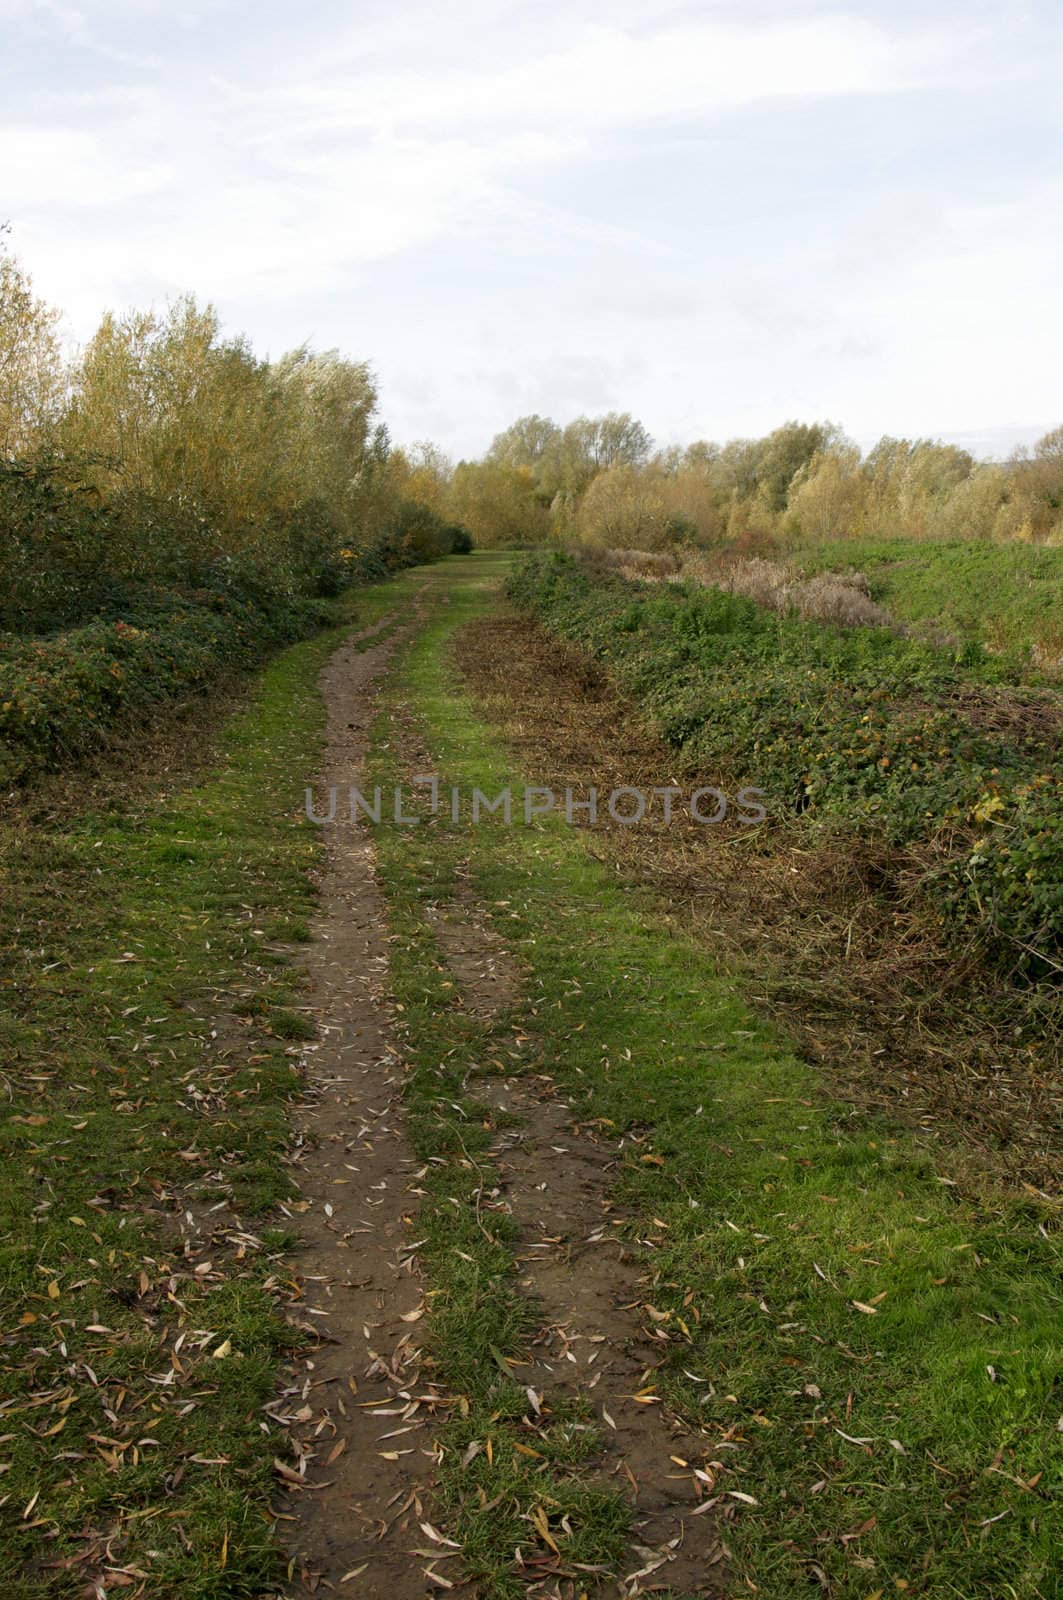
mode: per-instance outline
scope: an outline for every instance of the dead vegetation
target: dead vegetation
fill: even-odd
[[[759,558],[739,562],[719,585],[728,592],[747,596],[762,605],[779,612],[795,611],[805,620],[853,626],[889,627],[901,631],[887,611],[872,599],[867,578],[855,570],[820,573],[811,578],[803,578],[784,566]]]
[[[602,549],[587,553],[585,558],[594,566],[633,579],[655,582],[689,581],[745,597],[766,608],[783,614],[793,611],[805,620],[847,626],[887,627],[899,635],[909,631],[872,598],[868,577],[854,569],[824,572],[806,578],[798,568],[758,555],[736,558],[732,552],[710,555],[700,552],[687,552],[678,557],[672,553],[629,549]]]
[[[638,828],[613,826],[603,811],[593,829],[595,851],[632,881],[658,892],[670,920],[711,945],[740,976],[749,995],[798,1037],[808,1054],[824,1068],[830,1093],[898,1116],[931,1143],[942,1143],[964,1158],[975,1176],[1043,1192],[1059,1181],[1054,1152],[1059,1123],[1058,1043],[1046,1014],[1040,1040],[1016,1032],[1003,983],[988,974],[973,949],[949,946],[919,908],[916,886],[934,866],[934,841],[897,858],[872,841],[826,825],[815,835],[774,825],[770,831],[700,826],[678,811],[669,827],[651,812]],[[551,638],[532,621],[513,615],[470,627],[458,640],[458,661],[485,711],[513,744],[523,769],[535,782],[604,789],[674,782],[675,755],[586,655]],[[697,775],[700,782],[725,784],[719,773]]]
[[[658,552],[636,549],[612,548],[600,548],[590,553],[588,558],[604,569],[618,572],[627,578],[645,578],[660,580],[674,577],[680,573],[680,565],[675,556],[667,552]]]

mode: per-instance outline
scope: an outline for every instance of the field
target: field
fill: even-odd
[[[791,1597],[808,1586],[851,1598],[1056,1595],[1060,1294],[1053,1182],[1058,1177],[1059,687],[1036,663],[872,630],[834,630],[689,585],[643,585],[603,575],[565,557],[456,556],[334,601],[330,629],[286,648],[248,684],[230,679],[162,714],[137,752],[112,745],[93,767],[37,774],[10,804],[3,826],[3,1591],[19,1600],[86,1594],[181,1595],[182,1600],[336,1591],[419,1600],[427,1591],[483,1597],[755,1593]],[[638,828],[605,814],[568,825],[563,800],[524,823],[525,786],[765,791],[766,822],[667,825],[657,806]],[[964,611],[954,547],[883,598],[912,615],[939,583]],[[348,785],[381,790],[380,823],[344,821]],[[306,785],[340,795],[335,825],[313,826],[303,810]],[[500,811],[472,820],[472,792],[512,791],[513,824]],[[994,588],[997,618],[1020,600]]]

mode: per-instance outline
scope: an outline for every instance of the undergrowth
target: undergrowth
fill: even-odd
[[[1063,708],[1052,686],[1017,682],[1008,663],[988,656],[974,640],[954,652],[877,628],[836,628],[766,611],[746,597],[686,584],[652,586],[598,573],[560,555],[536,555],[513,574],[509,593],[551,630],[593,652],[645,706],[689,770],[727,774],[763,790],[772,816],[831,816],[898,851],[918,840],[932,842],[919,892],[947,936],[974,938],[988,957],[1024,983],[1057,976],[1063,947]]]

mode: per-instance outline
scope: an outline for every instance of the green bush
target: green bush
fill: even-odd
[[[0,462],[0,783],[18,782],[41,769],[58,766],[98,746],[110,726],[255,663],[267,652],[304,634],[329,618],[327,601],[353,585],[380,580],[398,569],[470,546],[468,534],[414,502],[400,502],[358,549],[340,546],[323,502],[308,501],[247,529],[242,549],[227,553],[192,502],[140,492],[118,491],[107,504],[81,482],[77,462]]]
[[[0,634],[0,783],[15,783],[42,769],[56,767],[98,746],[111,726],[182,695],[203,690],[223,673],[246,670],[270,651],[297,638],[326,621],[329,614],[320,601],[305,599],[286,601],[239,592],[233,578],[228,588],[200,589],[184,596],[159,590],[143,595],[132,620],[99,620],[45,638]]]
[[[386,530],[386,537],[392,567],[433,560],[452,553],[468,553],[472,547],[471,537],[462,526],[451,523],[421,502],[403,499],[398,502]]]
[[[588,571],[566,556],[531,557],[511,579],[510,594],[554,631],[594,652],[650,710],[665,736],[692,769],[762,788],[774,815],[842,816],[855,832],[873,833],[898,849],[934,838],[923,892],[942,923],[971,931],[1002,964],[1034,975],[1050,971],[1063,943],[1063,708],[1052,688],[1009,680],[1009,665],[968,644],[950,651],[879,628],[840,628],[773,613],[743,597],[692,585],[646,585]]]

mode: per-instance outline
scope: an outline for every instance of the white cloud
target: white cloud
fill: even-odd
[[[661,0],[588,0],[581,7],[469,0],[444,8],[369,1],[328,30],[322,13],[260,11],[250,31],[243,7],[172,10],[159,4],[31,5],[0,1],[10,39],[56,38],[56,73],[21,92],[16,74],[0,122],[0,203],[42,291],[67,308],[81,337],[106,305],[149,301],[190,288],[218,301],[227,318],[273,352],[308,335],[376,360],[398,435],[441,433],[452,448],[477,449],[514,409],[573,411],[617,404],[641,412],[658,433],[748,431],[800,412],[839,417],[854,430],[972,428],[1055,415],[1057,355],[1049,353],[1060,261],[1059,194],[1016,166],[1013,195],[977,205],[926,181],[916,158],[892,165],[892,139],[908,107],[926,107],[975,84],[989,98],[1018,74],[1052,78],[1052,38],[1038,54],[1015,46],[1022,23],[963,25],[958,13],[906,24],[868,6],[842,13],[780,4],[759,10]],[[878,106],[882,177],[871,166],[862,185],[843,177],[848,124]],[[755,120],[765,151],[760,189],[743,190],[723,154]],[[640,205],[627,202],[626,164],[653,163]],[[791,183],[810,197],[809,212],[772,216]],[[809,163],[782,177],[795,130]],[[805,128],[811,114],[831,119],[829,136]],[[962,180],[977,191],[977,152]]]
[[[18,212],[34,212],[49,207],[68,207],[75,211],[111,207],[165,191],[173,172],[165,162],[146,162],[131,148],[123,161],[111,141],[91,131],[68,127],[46,128],[23,124],[0,125],[0,158],[2,162],[4,202]]]

